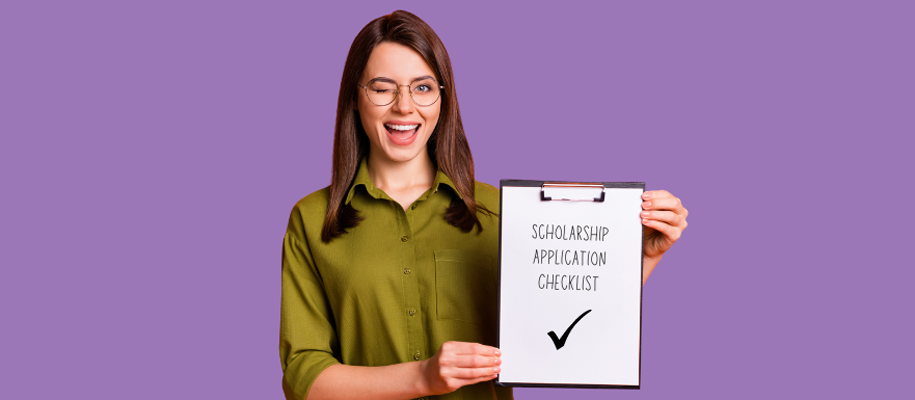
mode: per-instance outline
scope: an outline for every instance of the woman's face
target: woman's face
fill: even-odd
[[[364,89],[358,88],[358,109],[362,124],[370,142],[370,154],[372,158],[383,157],[385,161],[401,163],[428,156],[426,149],[426,144],[438,121],[442,100],[440,99],[433,104],[425,107],[417,106],[411,98],[407,86],[400,86],[400,92],[392,103],[384,106],[374,105],[367,97]],[[412,49],[400,44],[389,42],[383,42],[376,46],[371,54],[359,84],[364,86],[371,80],[377,78],[388,78],[400,85],[408,85],[416,79],[422,77],[435,77],[434,72],[418,53]]]

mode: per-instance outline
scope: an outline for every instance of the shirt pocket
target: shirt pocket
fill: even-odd
[[[497,305],[497,297],[496,288],[497,282],[496,271],[492,263],[491,258],[485,255],[467,251],[448,249],[434,250],[435,266],[436,307],[437,318],[441,320],[458,320],[481,324],[494,322]]]

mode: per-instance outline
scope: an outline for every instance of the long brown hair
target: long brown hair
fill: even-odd
[[[345,198],[358,170],[360,160],[368,154],[369,142],[356,110],[357,98],[357,86],[370,56],[375,47],[381,42],[393,42],[409,47],[419,53],[436,74],[436,79],[443,85],[441,110],[438,122],[427,143],[427,150],[431,159],[453,182],[463,201],[455,196],[445,213],[445,219],[452,225],[468,233],[475,226],[483,230],[476,212],[493,214],[490,210],[476,203],[474,196],[474,168],[470,149],[462,125],[456,94],[450,59],[444,45],[432,29],[418,17],[406,11],[399,10],[372,21],[361,30],[352,43],[344,68],[338,100],[333,151],[333,167],[328,207],[322,232],[322,241],[327,242],[359,224],[362,218],[350,204],[344,204]]]

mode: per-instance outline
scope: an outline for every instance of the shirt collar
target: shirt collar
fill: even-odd
[[[369,195],[377,199],[391,199],[381,190],[376,187],[370,178],[367,167],[367,158],[363,157],[361,161],[353,183],[346,196],[345,204],[350,204],[358,186],[363,186]],[[438,167],[431,190],[421,196],[419,200],[423,200],[429,197],[433,193],[437,192],[442,186],[449,187],[462,201],[463,198],[456,188],[455,183]]]

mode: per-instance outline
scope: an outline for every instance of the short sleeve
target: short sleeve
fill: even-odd
[[[334,319],[322,281],[306,242],[298,237],[290,230],[285,234],[282,257],[282,282],[280,336],[280,356],[284,375],[283,387],[286,398],[300,400],[305,398],[312,384],[324,369],[339,362],[334,354],[340,354]]]

